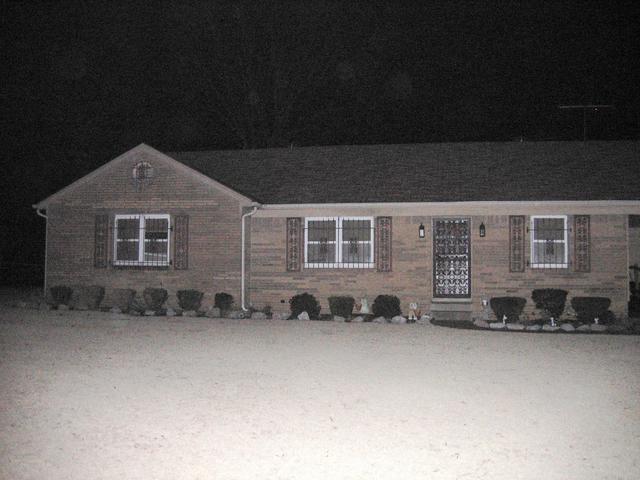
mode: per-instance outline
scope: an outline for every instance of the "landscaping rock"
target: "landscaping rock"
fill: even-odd
[[[561,328],[558,326],[552,326],[549,324],[545,324],[544,326],[543,324],[542,330],[546,332],[555,332],[559,330]]]
[[[573,325],[569,323],[564,323],[560,325],[560,329],[566,332],[573,332],[575,331],[575,327],[573,327]]]
[[[423,325],[425,325],[430,324],[432,317],[431,315],[427,314],[423,314],[417,321],[416,323]]]
[[[61,304],[56,307],[58,308],[56,309],[65,311],[69,310],[69,306],[68,306],[64,304]]]
[[[578,326],[576,330],[582,332],[590,332],[590,326],[586,324],[585,324]]]
[[[364,317],[362,316],[355,316],[357,317],[353,317],[351,320],[352,323],[360,323],[364,322]]]
[[[489,323],[489,328],[496,330],[502,330],[506,328],[505,324],[502,322],[493,322]]]
[[[156,314],[157,313],[153,310],[145,310],[144,312],[144,316],[155,316]]]
[[[210,318],[218,318],[221,316],[221,312],[219,308],[217,307],[211,307],[206,311],[205,316],[209,317]]]
[[[345,318],[341,316],[337,315],[334,315],[333,317],[333,321],[338,322],[345,322]]]
[[[590,330],[593,332],[598,332],[598,333],[607,331],[607,327],[606,325],[598,324],[594,324],[590,325]]]
[[[272,320],[286,320],[289,318],[289,314],[288,313],[284,313],[276,312],[272,314]]]
[[[245,313],[241,310],[233,310],[235,311],[230,311],[226,316],[226,318],[233,319],[244,319],[245,317]]]
[[[15,303],[15,306],[18,308],[27,308],[27,303],[24,301],[19,301]]]
[[[182,312],[182,316],[191,317],[196,317],[198,316],[198,312],[194,310],[187,310],[189,311],[184,311]]]
[[[310,320],[309,314],[305,311],[302,311],[297,317],[298,320]]]
[[[119,314],[123,313],[121,309],[118,307],[113,307],[108,311],[113,314]]]
[[[536,332],[540,331],[542,329],[541,325],[537,324],[533,324],[528,326],[527,326],[525,330],[527,331]]]
[[[371,321],[374,323],[387,323],[387,319],[384,317],[380,316],[375,318]]]
[[[404,317],[399,315],[391,318],[391,323],[396,324],[403,324],[407,323],[407,319]]]
[[[627,327],[626,327],[622,325],[608,325],[607,327],[607,331],[613,333],[619,333],[624,332],[628,330]]]
[[[173,308],[169,307],[168,307],[165,312],[165,315],[171,317],[172,317],[176,316],[176,312]]]
[[[38,310],[48,311],[52,309],[52,306],[46,303],[40,303],[38,307],[40,309]]]
[[[474,322],[473,322],[476,327],[485,329],[489,329],[490,327],[489,322],[484,319],[475,319]]]
[[[506,325],[508,330],[517,331],[521,331],[525,328],[523,324],[517,323],[507,323],[507,325]]]
[[[259,311],[256,311],[252,313],[250,318],[254,320],[265,320],[267,319],[267,315],[263,312]]]

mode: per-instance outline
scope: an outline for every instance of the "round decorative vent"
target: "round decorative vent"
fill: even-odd
[[[138,162],[133,169],[133,179],[137,181],[143,181],[141,182],[147,181],[153,178],[153,168],[150,163],[146,162]]]

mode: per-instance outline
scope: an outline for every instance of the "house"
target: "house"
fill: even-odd
[[[307,291],[315,295],[327,313],[329,295],[348,295],[372,301],[378,294],[396,294],[406,312],[410,302],[417,302],[421,310],[452,318],[467,318],[482,311],[484,302],[495,296],[520,296],[528,299],[527,309],[532,310],[531,291],[536,288],[564,288],[572,296],[609,296],[613,313],[625,317],[629,295],[629,266],[640,261],[640,141],[591,141],[575,142],[438,143],[413,145],[335,146],[252,150],[164,153],[141,144],[37,204],[37,212],[46,217],[46,285],[101,284],[110,292],[114,288],[164,287],[173,295],[178,289],[193,288],[205,292],[205,303],[212,303],[215,292],[230,292],[244,307],[269,305],[276,311],[286,311],[290,296]]]

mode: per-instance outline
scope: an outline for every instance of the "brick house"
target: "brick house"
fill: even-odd
[[[173,295],[179,289],[194,288],[205,292],[205,304],[212,302],[215,292],[229,292],[244,306],[271,306],[276,311],[286,311],[289,297],[307,290],[316,296],[327,313],[329,296],[346,294],[371,301],[379,294],[397,294],[406,312],[409,302],[417,302],[422,310],[457,318],[469,317],[483,310],[483,301],[495,296],[515,295],[527,298],[527,309],[532,310],[531,291],[535,288],[564,288],[571,296],[605,296],[611,298],[614,314],[624,317],[627,313],[629,266],[640,262],[640,142],[635,141],[593,142],[525,142],[313,147],[282,149],[162,153],[143,143],[33,206],[47,219],[45,285],[101,284],[109,291],[119,287],[142,288],[162,286]]]

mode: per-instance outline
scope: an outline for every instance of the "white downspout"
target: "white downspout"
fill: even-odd
[[[45,231],[45,247],[44,270],[43,293],[43,298],[46,298],[47,292],[47,274],[48,252],[48,216],[41,212],[41,209],[34,206],[36,210],[37,215],[45,219],[46,220]]]
[[[245,218],[249,217],[256,213],[260,206],[259,204],[253,204],[253,210],[242,215],[241,222],[241,307],[244,312],[249,310],[245,305]]]

